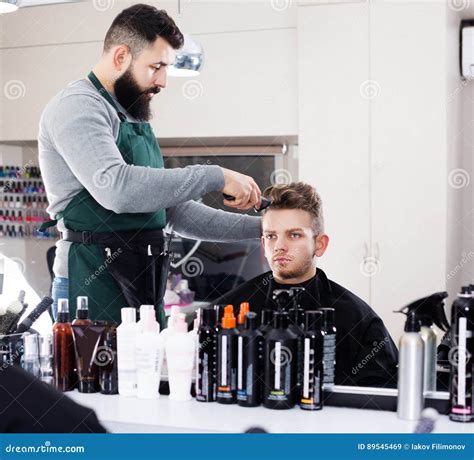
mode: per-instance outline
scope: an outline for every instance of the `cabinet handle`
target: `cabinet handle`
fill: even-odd
[[[378,242],[376,242],[375,245],[375,253],[374,255],[375,259],[379,260],[380,258],[380,247]]]
[[[369,255],[369,246],[367,242],[364,242],[365,253],[363,257],[363,260],[367,259]]]

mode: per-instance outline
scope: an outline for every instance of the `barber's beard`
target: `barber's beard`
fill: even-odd
[[[272,269],[274,275],[282,280],[288,280],[302,277],[307,274],[310,273],[315,266],[315,260],[312,258],[308,258],[298,262],[296,266],[294,260],[291,267],[286,268],[275,265]]]
[[[120,104],[124,107],[131,116],[138,120],[147,121],[151,119],[152,115],[150,106],[151,100],[149,96],[150,92],[158,93],[160,89],[155,87],[144,90],[141,89],[133,76],[131,67],[124,74],[115,81],[114,88],[115,96]]]

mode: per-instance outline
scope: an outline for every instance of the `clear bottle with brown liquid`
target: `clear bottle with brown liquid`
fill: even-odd
[[[61,391],[69,391],[74,389],[76,382],[76,378],[74,370],[75,366],[75,357],[72,331],[69,314],[69,308],[68,299],[58,299],[58,313],[57,320],[53,326],[53,366],[54,386]]]

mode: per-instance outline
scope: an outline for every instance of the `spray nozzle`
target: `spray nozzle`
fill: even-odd
[[[444,290],[443,292],[438,292],[426,297],[417,300],[405,306],[399,310],[393,311],[396,313],[402,313],[407,315],[407,322],[404,327],[406,328],[409,321],[415,321],[409,318],[412,316],[424,326],[430,326],[434,323],[439,328],[444,331],[448,331],[450,327],[444,309],[444,301],[448,295]]]

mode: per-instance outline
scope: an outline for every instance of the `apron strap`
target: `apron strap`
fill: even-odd
[[[57,219],[53,219],[55,220],[50,220],[42,223],[38,229],[39,232],[44,232],[49,228],[57,225]]]
[[[107,90],[103,86],[92,70],[88,75],[89,79],[98,91],[112,106],[116,111],[121,121],[126,121],[126,115],[120,111],[115,102]]]

